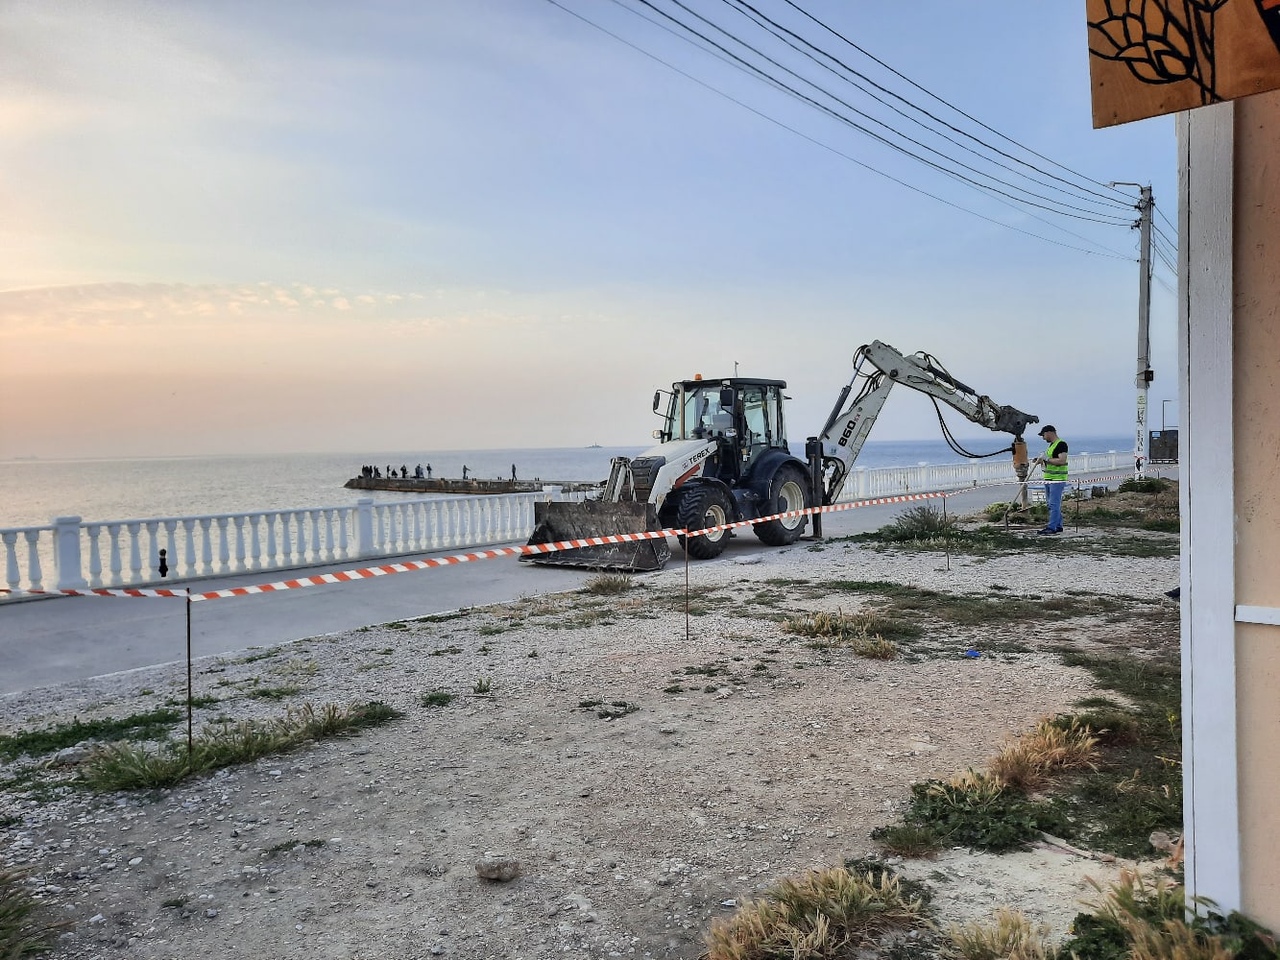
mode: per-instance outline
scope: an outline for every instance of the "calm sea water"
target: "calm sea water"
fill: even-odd
[[[603,447],[449,451],[421,451],[368,454],[310,454],[129,459],[0,461],[0,527],[47,524],[54,516],[76,516],[95,521],[277,509],[347,505],[361,494],[388,501],[404,495],[382,492],[362,494],[342,487],[366,462],[382,468],[430,464],[436,477],[460,477],[465,464],[471,477],[509,479],[513,463],[520,478],[548,481],[592,481],[606,478],[612,456],[635,456],[642,447]],[[940,441],[868,441],[859,457],[858,466],[875,467],[963,461]],[[1132,449],[1129,437],[1069,437],[1072,452],[1098,452]],[[964,441],[974,452],[986,452],[1000,447],[999,437]],[[1041,450],[1039,440],[1028,441],[1033,455]]]

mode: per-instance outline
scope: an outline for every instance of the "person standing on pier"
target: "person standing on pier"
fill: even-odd
[[[426,473],[427,479],[431,479],[432,475],[432,468],[429,462],[426,466]]]
[[[511,470],[511,479],[514,483],[517,479],[517,473],[516,466],[513,462]]]
[[[467,481],[468,477],[468,467],[465,465],[463,465],[462,470],[462,479]]]

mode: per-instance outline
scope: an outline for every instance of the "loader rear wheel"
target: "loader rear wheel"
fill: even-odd
[[[809,507],[808,482],[803,470],[791,465],[784,465],[776,472],[771,482],[768,512],[775,514],[803,510]],[[757,538],[768,546],[784,546],[796,542],[802,534],[808,521],[807,514],[795,517],[786,517],[755,524],[753,528]]]
[[[678,511],[678,526],[688,530],[700,530],[732,521],[732,513],[729,498],[723,490],[713,485],[698,485],[684,491],[681,496]],[[680,537],[680,542],[689,557],[702,560],[715,558],[723,552],[732,533],[726,529],[702,536]]]

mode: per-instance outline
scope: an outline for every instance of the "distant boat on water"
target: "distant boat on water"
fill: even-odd
[[[594,443],[587,446],[586,449],[600,449],[603,447],[599,444]]]

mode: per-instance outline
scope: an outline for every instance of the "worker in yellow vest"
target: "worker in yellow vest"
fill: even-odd
[[[1061,533],[1063,529],[1061,506],[1068,480],[1068,444],[1058,436],[1056,429],[1053,425],[1045,425],[1038,434],[1048,445],[1043,455],[1036,458],[1034,462],[1042,466],[1045,491],[1049,513],[1047,527],[1037,532],[1041,535],[1056,535]]]

